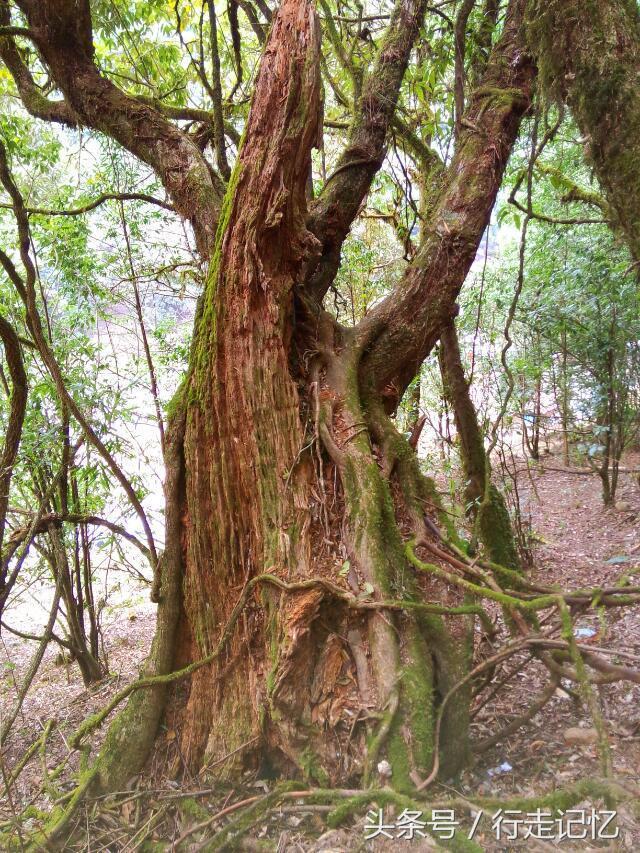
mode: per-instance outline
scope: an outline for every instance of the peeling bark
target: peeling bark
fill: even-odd
[[[317,138],[320,111],[319,36],[314,10],[307,0],[286,0],[276,17],[259,72],[244,144],[235,167],[223,211],[223,222],[197,318],[190,371],[176,404],[186,410],[185,440],[184,613],[180,628],[180,654],[186,661],[203,655],[212,647],[246,579],[265,570],[303,576],[310,573],[309,497],[304,465],[298,465],[298,456],[305,443],[297,386],[289,372],[289,343],[292,333],[293,287],[303,263],[317,250],[317,242],[306,229],[305,187],[310,165],[310,151]],[[261,731],[267,680],[272,708],[307,699],[279,686],[310,640],[307,626],[320,602],[316,591],[291,602],[291,610],[278,614],[278,603],[267,594],[247,613],[243,628],[234,638],[227,659],[194,675],[182,724],[183,752],[189,761],[210,760],[236,749]],[[299,745],[282,740],[281,748],[294,750]],[[291,719],[302,709],[287,707]]]

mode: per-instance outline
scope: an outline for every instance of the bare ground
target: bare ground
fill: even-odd
[[[603,509],[597,477],[563,471],[556,457],[549,457],[528,476],[523,474],[521,489],[536,544],[535,579],[566,588],[615,584],[625,572],[636,586],[640,583],[640,487],[637,476],[623,474],[615,508]],[[43,789],[43,767],[53,768],[68,755],[68,737],[86,715],[102,707],[116,690],[135,676],[153,634],[154,618],[150,606],[143,602],[112,615],[105,634],[111,677],[90,690],[83,686],[76,665],[55,665],[56,649],[49,649],[1,756],[5,782],[29,745],[41,735],[49,719],[57,720],[43,752],[36,755],[0,801],[0,821],[5,821],[29,803],[37,809],[50,809],[52,796]],[[527,725],[478,758],[462,778],[434,790],[437,798],[452,796],[536,797],[581,780],[601,775],[597,746],[567,742],[567,729],[582,728],[587,740],[593,724],[584,704],[560,688],[541,712]],[[147,849],[153,841],[175,842],[188,829],[238,800],[264,793],[274,783],[249,778],[244,791],[210,791],[198,780],[191,780],[196,796],[190,801],[170,782],[151,777],[137,781],[137,793],[114,814],[94,806],[83,813],[84,839],[74,841],[73,849],[127,851]],[[244,841],[223,849],[272,849],[284,853],[363,850],[433,849],[430,839],[401,840],[396,836],[364,844],[364,813],[344,829],[326,831],[322,807],[302,807],[302,800],[259,820]],[[640,783],[640,685],[621,681],[598,688],[610,739],[615,778],[636,788]],[[515,674],[506,687],[477,713],[471,731],[476,742],[494,733],[527,709],[546,682],[546,671],[537,664]],[[640,657],[640,607],[583,613],[577,620],[582,642]],[[0,724],[10,711],[36,645],[4,633],[0,645]],[[640,850],[640,818],[627,806],[621,806],[618,821],[621,836],[606,849]],[[488,814],[480,822],[474,838],[484,850],[513,850],[518,845],[497,840]],[[531,838],[519,845],[531,850],[576,846],[570,842],[537,841]],[[384,814],[392,824],[399,815],[389,808]],[[595,849],[593,842],[580,841],[577,849]],[[580,808],[603,807],[603,803],[584,802]],[[200,849],[186,840],[182,849]],[[223,823],[213,822],[210,834]],[[625,464],[638,467],[637,458]],[[73,756],[67,768],[77,766]]]

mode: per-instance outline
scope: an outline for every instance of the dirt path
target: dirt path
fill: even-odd
[[[636,476],[622,475],[617,497],[617,508],[603,508],[597,476],[561,472],[559,460],[550,456],[532,475],[530,483],[524,474],[522,484],[523,503],[530,517],[536,544],[534,578],[545,584],[557,584],[565,589],[616,584],[624,572],[629,574],[634,585],[640,584],[640,489]],[[584,779],[602,775],[595,745],[581,746],[565,742],[568,728],[592,729],[592,721],[586,708],[559,688],[547,706],[526,726],[484,755],[465,780],[464,791],[497,795],[534,795]],[[640,685],[622,682],[600,686],[598,690],[610,736],[615,776],[640,784]],[[608,648],[617,648],[640,657],[640,607],[586,613],[576,621],[580,641]],[[546,683],[546,671],[539,666],[517,675],[497,699],[482,710],[472,731],[477,738],[484,738],[508,723],[516,715],[523,713]],[[640,824],[628,809],[621,809],[622,848],[640,850]],[[513,768],[508,772],[490,773],[506,763]],[[629,459],[627,467],[638,467],[638,459]]]

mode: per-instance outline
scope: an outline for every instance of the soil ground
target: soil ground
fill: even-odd
[[[564,470],[558,458],[550,455],[520,478],[522,505],[530,521],[535,549],[534,579],[566,588],[615,584],[626,573],[634,585],[640,584],[640,487],[637,475],[622,474],[615,508],[602,507],[598,478]],[[4,779],[52,717],[57,721],[42,754],[36,754],[7,794],[0,801],[0,822],[28,805],[47,810],[52,800],[42,787],[44,765],[51,769],[68,755],[68,736],[87,714],[103,706],[112,693],[135,676],[152,636],[154,625],[153,607],[142,599],[111,614],[105,622],[105,642],[111,676],[91,690],[83,687],[76,665],[56,664],[57,649],[49,649],[1,756]],[[601,775],[597,749],[591,742],[578,746],[566,730],[579,727],[588,741],[593,723],[584,704],[560,688],[541,712],[527,725],[481,756],[459,779],[433,790],[437,800],[452,796],[539,797],[559,787]],[[85,836],[67,849],[130,851],[146,849],[152,841],[175,842],[189,828],[241,799],[269,791],[274,782],[250,778],[244,791],[212,791],[195,778],[188,786],[196,795],[188,801],[173,783],[154,778],[153,767],[148,778],[136,781],[138,792],[112,812],[89,807],[81,814]],[[364,813],[345,828],[326,831],[323,808],[293,803],[258,822],[243,842],[223,849],[269,849],[284,853],[336,853],[354,850],[423,850],[435,848],[430,838],[399,839],[397,825],[384,836],[365,843]],[[640,783],[640,684],[618,682],[598,688],[610,740],[615,778],[636,789]],[[640,850],[640,816],[628,806],[618,808],[619,837],[614,841],[561,841],[531,837],[518,843],[496,838],[490,814],[481,816],[474,839],[484,850],[537,849],[601,849]],[[530,664],[476,714],[471,734],[476,742],[499,730],[528,707],[547,682],[542,666]],[[576,620],[580,642],[622,651],[640,661],[640,607],[585,612]],[[10,711],[36,645],[4,631],[0,643],[0,724]],[[393,825],[400,817],[389,808],[383,817]],[[584,802],[579,809],[605,808],[603,803]],[[459,831],[466,837],[469,814],[465,814]],[[637,457],[624,461],[628,468],[638,467]],[[224,823],[211,821],[210,835]],[[201,849],[186,841],[182,849]]]

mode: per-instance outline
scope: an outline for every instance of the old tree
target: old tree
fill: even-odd
[[[568,606],[577,601],[529,583],[520,569],[503,500],[493,484],[455,339],[457,298],[480,245],[522,126],[541,125],[532,146],[544,144],[541,114],[566,105],[584,138],[586,158],[600,181],[612,225],[637,262],[640,242],[639,68],[640,26],[634,0],[516,0],[433,4],[420,0],[362,6],[284,0],[277,10],[262,2],[147,4],[145,27],[159,27],[166,18],[180,35],[177,69],[190,69],[189,98],[164,92],[135,50],[124,52],[130,69],[109,55],[138,12],[120,20],[100,0],[1,0],[0,55],[13,93],[36,119],[111,140],[155,173],[176,216],[188,224],[207,275],[198,303],[186,373],[169,407],[164,435],[165,546],[157,549],[139,497],[64,382],[39,306],[28,209],[9,152],[2,150],[0,173],[17,229],[17,249],[1,253],[4,269],[24,303],[25,329],[55,384],[62,407],[125,490],[147,535],[147,555],[154,566],[157,631],[141,682],[125,689],[102,715],[89,719],[75,741],[81,746],[114,706],[119,708],[97,760],[91,759],[79,790],[116,790],[143,767],[154,748],[171,752],[158,733],[161,719],[177,734],[180,756],[192,771],[207,765],[232,778],[248,767],[266,766],[273,774],[333,786],[372,785],[382,758],[390,764],[390,786],[414,793],[438,772],[450,777],[467,762],[473,635],[485,598],[502,604],[514,638],[546,662],[553,678],[572,670],[587,692],[589,679],[575,659]],[[389,163],[411,172],[420,227],[402,271],[382,298],[354,323],[339,322],[332,307],[345,243],[376,180]],[[439,341],[443,375],[458,427],[481,548],[472,560],[394,415],[408,387]],[[4,320],[1,331],[13,384],[16,422],[4,445],[2,493],[6,495],[20,439],[21,342]],[[565,626],[565,638],[544,646],[535,613],[554,610]],[[437,80],[446,80],[447,116],[434,119],[434,105]]]

